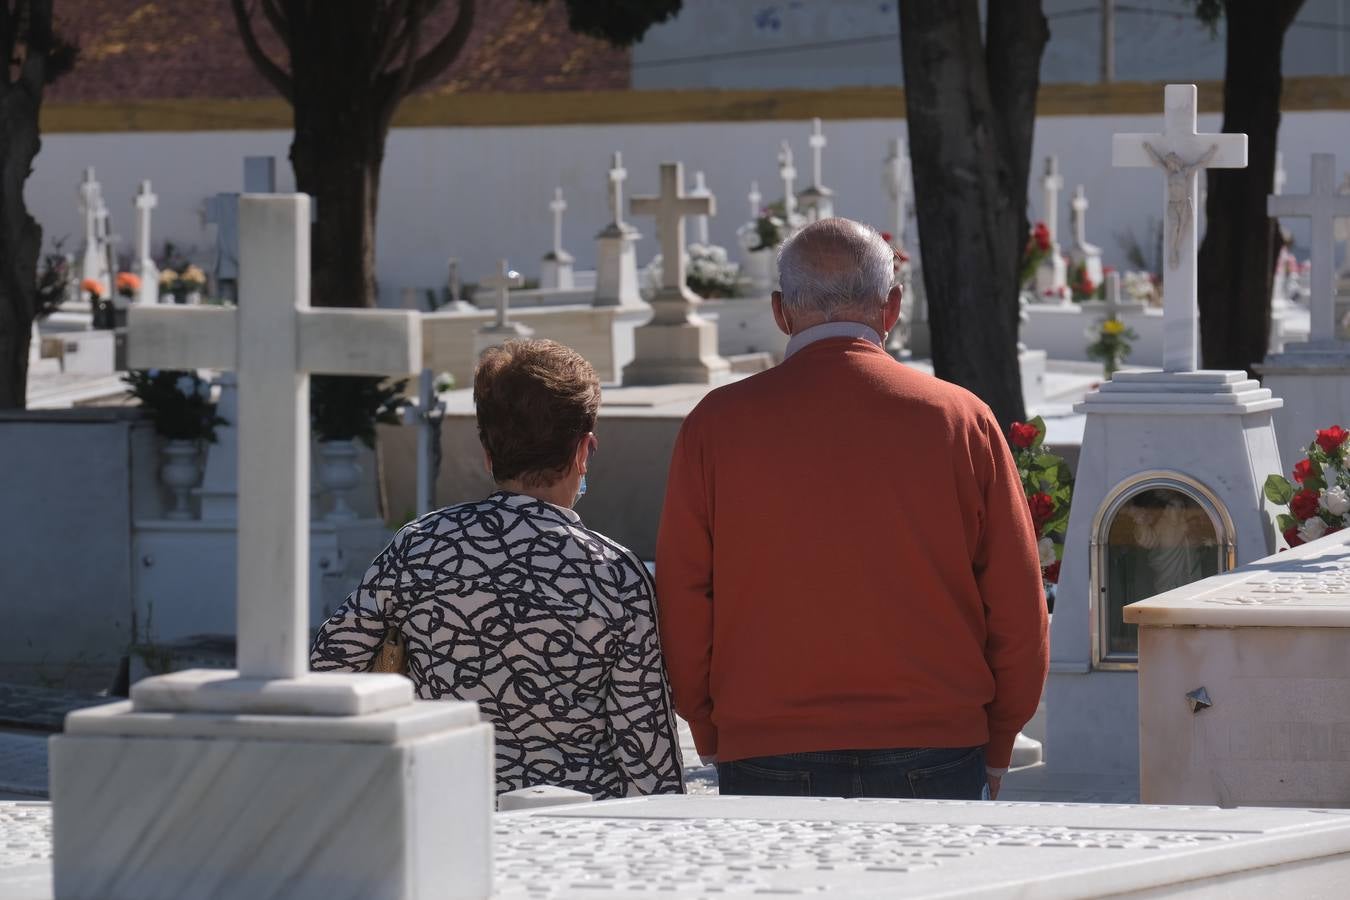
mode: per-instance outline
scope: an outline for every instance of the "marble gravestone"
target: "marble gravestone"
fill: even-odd
[[[475,338],[475,356],[480,355],[486,349],[514,339],[527,339],[533,335],[533,330],[510,319],[510,289],[523,287],[525,278],[511,268],[505,258],[499,261],[497,273],[480,280],[480,286],[495,291],[495,320],[479,328]]]
[[[112,297],[113,277],[109,263],[109,250],[106,233],[107,211],[103,198],[101,184],[96,180],[94,167],[86,167],[78,189],[79,206],[81,214],[83,239],[79,255],[80,263],[76,273],[79,284],[89,279],[99,283],[104,298]],[[81,288],[81,300],[88,298]]]
[[[1261,493],[1266,474],[1281,470],[1271,415],[1282,403],[1243,372],[1198,370],[1195,207],[1198,172],[1205,166],[1243,167],[1246,163],[1246,135],[1197,133],[1194,85],[1167,85],[1165,127],[1161,134],[1117,134],[1113,141],[1116,166],[1147,166],[1162,170],[1164,215],[1168,231],[1165,258],[1163,371],[1121,372],[1075,407],[1086,420],[1052,629],[1050,674],[1047,686],[1048,727],[1045,754],[1050,782],[1113,791],[1126,798],[1137,792],[1137,636],[1120,611],[1126,604],[1269,554],[1274,548],[1274,512]]]
[[[636,244],[641,235],[636,228],[623,220],[623,183],[627,176],[620,152],[614,152],[608,174],[608,210],[612,221],[597,234],[597,265],[595,294],[593,305],[627,307],[644,305],[640,292],[636,256]]]
[[[216,226],[216,255],[213,270],[216,294],[233,301],[238,297],[240,238],[239,215],[240,193],[221,193],[207,199],[205,221]],[[272,193],[276,191],[275,158],[252,156],[244,158],[244,192],[253,194]]]
[[[1049,231],[1050,250],[1037,269],[1034,283],[1036,300],[1040,302],[1071,302],[1067,279],[1067,268],[1058,239],[1058,214],[1059,194],[1064,184],[1058,165],[1058,158],[1052,154],[1045,159],[1045,173],[1041,180],[1043,193],[1043,222]]]
[[[159,298],[159,271],[151,255],[151,212],[157,205],[157,196],[152,192],[150,180],[143,180],[139,188],[135,200],[137,231],[135,274],[141,280],[135,301],[143,305],[156,304]]]
[[[1076,187],[1074,195],[1070,202],[1073,237],[1073,245],[1069,257],[1075,267],[1083,267],[1087,279],[1094,287],[1104,284],[1104,273],[1101,248],[1088,242],[1086,234],[1086,215],[1089,205],[1084,186],[1080,184]]]
[[[863,900],[882,898],[1039,898],[1047,900],[1109,896],[1122,898],[1339,897],[1350,874],[1350,813],[1318,809],[1238,809],[984,802],[661,796],[528,809],[495,816],[492,885],[476,896],[501,900],[600,897],[628,900],[657,896],[670,898],[800,896]],[[51,900],[49,816],[44,804],[0,803],[0,892],[9,900]],[[419,896],[444,897],[458,882],[422,881]],[[353,885],[335,882],[333,897],[370,896]],[[245,819],[238,830],[256,836]]]
[[[742,252],[740,273],[746,291],[754,296],[767,297],[777,284],[776,263],[776,247],[762,245],[757,221],[764,212],[762,204],[763,198],[756,182],[752,181],[748,196],[749,220],[737,229],[738,244]]]
[[[630,198],[631,214],[655,216],[663,263],[661,284],[651,301],[653,315],[650,321],[634,330],[634,359],[623,369],[622,382],[625,386],[681,383],[714,384],[730,374],[730,364],[718,354],[717,324],[696,314],[701,301],[686,285],[685,217],[693,215],[715,215],[715,197],[695,198],[684,195],[683,164],[669,161],[660,166],[660,192],[658,196]]]
[[[821,118],[813,118],[812,123],[812,131],[808,139],[812,154],[812,179],[810,184],[797,195],[798,204],[802,214],[808,222],[831,217],[835,215],[833,206],[834,192],[823,184],[823,151],[827,144],[827,139],[823,131]]]
[[[563,214],[567,207],[561,187],[556,187],[549,208],[553,218],[553,247],[544,257],[541,263],[540,287],[544,289],[561,290],[570,290],[574,287],[573,256],[562,248],[562,224]]]
[[[54,894],[64,899],[286,896],[330,900],[338,890],[354,897],[422,898],[433,883],[441,897],[481,897],[489,890],[493,754],[490,730],[471,703],[415,701],[411,683],[400,675],[309,673],[307,604],[309,501],[309,373],[385,375],[409,373],[421,367],[420,318],[404,311],[310,309],[309,198],[304,195],[245,195],[240,201],[241,307],[134,306],[129,313],[129,364],[138,368],[234,368],[238,371],[239,424],[238,670],[192,670],[145,679],[133,686],[130,700],[71,713],[50,746]]]
[[[710,244],[709,219],[708,213],[694,215],[694,238],[693,242],[707,248]],[[696,199],[709,198],[712,194],[706,183],[705,173],[699,170],[694,172],[694,183],[686,195]]]
[[[1310,218],[1310,333],[1307,341],[1286,343],[1281,353],[1269,355],[1259,368],[1266,385],[1287,399],[1284,408],[1275,415],[1281,457],[1289,468],[1300,459],[1317,430],[1338,424],[1350,426],[1350,342],[1338,339],[1336,315],[1336,270],[1334,230],[1338,221],[1350,220],[1350,194],[1339,193],[1335,180],[1335,156],[1327,152],[1312,155],[1309,193],[1302,195],[1285,194],[1269,196],[1270,215]]]
[[[1144,802],[1233,806],[1287,806],[1350,807],[1350,771],[1346,738],[1350,728],[1350,550],[1350,531],[1340,533],[1126,607],[1126,620],[1138,626],[1140,639],[1139,675],[1141,798]]]

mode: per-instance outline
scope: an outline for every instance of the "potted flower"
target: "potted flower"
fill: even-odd
[[[1019,273],[1020,283],[1025,287],[1030,287],[1041,264],[1052,252],[1052,244],[1047,224],[1043,222],[1037,222],[1028,237],[1023,254]]]
[[[1102,293],[1104,289],[1104,282],[1100,284],[1094,283],[1089,277],[1086,263],[1078,263],[1073,268],[1069,287],[1074,301],[1079,302],[1102,299]]]
[[[1132,342],[1138,338],[1137,334],[1114,314],[1101,320],[1096,330],[1088,332],[1088,336],[1096,339],[1085,349],[1089,358],[1100,360],[1103,364],[1105,378],[1110,380],[1132,351]]]
[[[150,416],[157,434],[163,439],[161,482],[173,492],[174,504],[166,518],[180,520],[193,518],[188,503],[188,492],[199,483],[202,473],[201,446],[204,442],[215,443],[215,428],[229,423],[216,414],[216,407],[211,398],[210,383],[192,371],[150,369],[130,372],[123,377],[129,395],[140,401],[142,407]]]
[[[1274,504],[1287,507],[1288,512],[1278,515],[1278,526],[1290,548],[1338,531],[1350,524],[1350,474],[1347,470],[1347,457],[1350,453],[1350,432],[1338,425],[1317,431],[1315,438],[1305,449],[1306,457],[1295,466],[1292,473],[1293,483],[1279,475],[1270,475],[1264,485],[1264,496]]]
[[[1066,462],[1043,445],[1047,427],[1040,416],[1026,423],[1014,422],[1010,427],[1008,438],[1023,487],[1036,534],[1040,564],[1049,607],[1053,612],[1053,598],[1061,568],[1073,489],[1073,475]]]
[[[738,240],[743,252],[741,271],[749,283],[751,289],[757,293],[762,293],[772,290],[776,282],[776,248],[787,238],[789,226],[784,211],[784,204],[780,202],[763,208],[754,220],[743,225],[737,230]]]
[[[320,487],[333,496],[333,507],[326,517],[330,521],[354,519],[357,513],[347,503],[346,494],[359,483],[361,468],[356,462],[357,449],[354,442],[358,440],[372,450],[375,445],[375,427],[377,423],[398,424],[402,408],[407,402],[404,396],[407,379],[390,382],[379,377],[359,376],[315,375],[311,380],[310,405],[311,427],[318,443],[316,476]]]
[[[110,299],[104,298],[104,286],[95,278],[84,278],[80,284],[81,292],[85,294],[92,310],[92,326],[96,329],[110,330],[116,327],[114,308]]]

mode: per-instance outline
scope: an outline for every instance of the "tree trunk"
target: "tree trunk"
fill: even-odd
[[[51,3],[34,1],[27,10],[29,33],[38,33],[14,78],[0,77],[0,409],[22,409],[25,405],[31,331],[36,312],[36,277],[43,230],[26,209],[23,188],[40,145],[38,115],[47,73],[45,53],[50,43]]]
[[[377,291],[375,276],[375,229],[383,139],[372,140],[354,131],[341,118],[302,115],[307,106],[296,104],[296,134],[289,154],[296,176],[297,190],[313,196],[318,212],[312,231],[311,284],[312,303],[317,306],[342,307],[375,306]]]
[[[1227,34],[1223,132],[1248,134],[1248,166],[1244,169],[1209,169],[1207,174],[1206,231],[1198,256],[1199,302],[1202,354],[1206,369],[1250,370],[1265,358],[1269,342],[1272,285],[1277,223],[1267,216],[1267,197],[1272,189],[1279,124],[1282,83],[1282,46],[1285,33],[1303,0],[1226,4]]]
[[[987,403],[1003,427],[1025,417],[1017,349],[1019,266],[1027,229],[1025,211],[1039,62],[1048,33],[1039,0],[1000,0],[990,17],[988,52],[981,38],[977,0],[936,3],[929,0],[901,0],[899,12],[908,124],[924,282],[928,299],[935,374],[969,389]]]

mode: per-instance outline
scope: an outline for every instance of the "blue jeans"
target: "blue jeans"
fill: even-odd
[[[967,748],[903,749],[804,752],[717,763],[721,795],[798,796],[977,800],[986,799],[987,774],[983,747]]]

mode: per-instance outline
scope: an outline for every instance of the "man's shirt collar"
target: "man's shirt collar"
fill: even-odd
[[[884,340],[874,329],[867,325],[858,322],[845,321],[841,322],[829,322],[810,327],[791,336],[784,354],[784,360],[809,345],[822,340],[834,338],[846,338],[863,339],[884,348]]]

